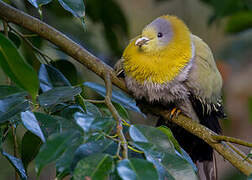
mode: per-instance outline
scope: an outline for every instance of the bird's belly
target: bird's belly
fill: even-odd
[[[127,88],[132,92],[135,98],[140,99],[144,98],[149,102],[161,102],[165,104],[168,103],[186,100],[188,98],[188,94],[189,94],[188,90],[182,82],[176,81],[171,82],[162,84],[160,84],[149,82],[139,83],[135,80],[132,78],[126,75],[125,79]]]

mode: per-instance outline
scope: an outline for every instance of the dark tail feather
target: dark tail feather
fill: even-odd
[[[166,121],[162,118],[160,118],[157,124],[157,126],[164,125],[168,126],[172,131],[174,136],[177,140],[182,148],[188,153],[193,161],[197,166],[199,171],[198,172],[198,173],[200,180],[216,180],[217,178],[216,160],[215,159],[212,147],[211,147],[205,142],[201,139],[194,135],[188,132],[184,129],[177,125],[172,123],[173,122]],[[217,116],[216,112],[213,112],[209,114],[204,114],[204,119],[202,116],[199,122],[203,125],[216,132],[216,133],[220,133],[221,129],[218,121],[219,117]]]
[[[196,113],[200,120],[200,123],[213,131],[218,134],[221,134],[222,130],[220,125],[219,123],[219,119],[225,118],[226,116],[224,112],[223,107],[220,102],[216,104],[205,104],[199,99],[191,95],[190,100]],[[210,159],[203,157],[203,159],[199,158],[196,164],[197,164],[199,171],[199,176],[201,180],[217,180],[217,167],[216,158],[213,150],[208,144],[208,150],[210,147],[210,155]]]

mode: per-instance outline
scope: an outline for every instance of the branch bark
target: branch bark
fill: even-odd
[[[237,144],[248,147],[252,148],[252,143],[248,142],[235,138],[221,135],[219,135],[211,137],[215,140],[220,142],[221,141],[229,142],[232,143]]]
[[[109,73],[106,73],[104,79],[105,80],[106,92],[105,103],[110,111],[112,115],[116,121],[117,123],[117,128],[116,126],[117,132],[117,134],[120,140],[122,148],[122,153],[123,159],[128,159],[128,147],[126,139],[123,132],[122,119],[115,108],[111,101],[112,91],[112,85]]]
[[[85,49],[60,32],[43,22],[29,15],[10,6],[2,1],[0,1],[0,17],[6,21],[14,23],[23,27],[35,33],[54,44],[63,50],[67,54],[79,62],[102,78],[104,78],[104,74],[109,73],[113,84],[120,88],[127,93],[129,93],[123,80],[117,78],[115,73],[113,69],[104,63],[98,58],[93,55]],[[182,127],[191,133],[197,136],[202,139],[210,145],[234,166],[247,176],[252,173],[252,165],[245,161],[235,152],[230,149],[227,144],[223,142],[217,143],[212,137],[215,133],[205,127],[182,115],[179,115],[178,118],[173,118],[172,122]],[[164,117],[169,119],[169,113],[165,111],[157,109],[153,109],[153,107],[148,107],[151,111],[161,115]]]

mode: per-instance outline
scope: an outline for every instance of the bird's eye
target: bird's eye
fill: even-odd
[[[161,38],[163,35],[160,31],[157,36],[159,38]]]

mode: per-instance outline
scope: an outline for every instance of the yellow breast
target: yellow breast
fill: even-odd
[[[135,38],[128,46],[125,50],[123,54],[124,64],[124,70],[127,76],[134,78],[138,82],[142,84],[146,81],[161,84],[166,83],[172,81],[183,69],[192,57],[192,52],[191,33],[183,22],[177,18],[173,16],[161,16],[170,22],[172,26],[173,35],[169,43],[161,50],[148,53],[144,52],[137,46],[135,46],[135,42],[138,37]]]

